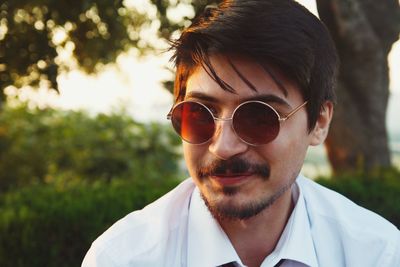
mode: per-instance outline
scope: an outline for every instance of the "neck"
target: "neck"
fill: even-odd
[[[291,194],[291,190],[287,190],[278,200],[269,207],[250,219],[244,220],[223,220],[219,221],[220,224],[229,238],[232,244],[242,261],[247,266],[260,266],[262,262],[275,248],[284,229],[294,207]]]

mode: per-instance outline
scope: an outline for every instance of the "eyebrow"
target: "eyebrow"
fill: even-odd
[[[242,98],[241,97],[240,102],[253,101],[259,101],[270,104],[270,103],[274,103],[285,106],[291,109],[291,105],[286,101],[282,98],[272,94],[259,94],[261,95],[257,95],[249,97]],[[217,103],[217,104],[221,102],[219,99],[207,94],[200,92],[196,91],[192,91],[187,93],[184,100],[199,100],[211,103]]]

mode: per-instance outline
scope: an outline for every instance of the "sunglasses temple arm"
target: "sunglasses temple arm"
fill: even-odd
[[[308,103],[308,101],[305,101],[305,102],[290,112],[286,117],[280,118],[279,117],[279,121],[285,121],[291,116],[294,114]]]
[[[168,113],[166,117],[168,119],[166,120],[171,120],[172,116],[173,106]]]

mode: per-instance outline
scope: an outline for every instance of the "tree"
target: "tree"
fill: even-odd
[[[391,166],[390,151],[388,145],[388,137],[385,122],[389,91],[388,55],[394,42],[398,39],[400,28],[400,9],[398,0],[386,0],[382,1],[366,0],[316,0],[320,17],[328,28],[335,42],[341,62],[339,73],[337,90],[338,100],[330,132],[326,144],[329,160],[335,173],[357,170],[368,171],[378,167],[387,167]]]
[[[7,86],[12,85],[18,88],[25,86],[37,87],[40,82],[47,82],[49,87],[58,90],[57,77],[61,71],[68,70],[70,62],[66,62],[61,59],[62,51],[70,51],[77,66],[88,73],[93,73],[105,64],[113,62],[120,53],[134,46],[145,48],[146,44],[140,35],[142,29],[149,26],[151,22],[146,14],[133,8],[128,8],[123,4],[123,0],[87,0],[81,1],[55,0],[4,0],[0,5],[0,107],[4,99],[4,90]]]
[[[0,108],[5,98],[4,89],[11,85],[20,88],[24,86],[36,87],[41,83],[47,83],[49,88],[58,90],[57,77],[62,71],[68,71],[71,62],[66,62],[61,59],[62,51],[71,52],[71,58],[77,66],[89,74],[96,73],[103,65],[114,62],[119,54],[133,47],[137,48],[142,54],[155,46],[147,39],[146,30],[158,24],[159,36],[167,40],[176,31],[189,23],[189,17],[183,16],[178,23],[170,18],[169,11],[184,5],[193,7],[195,12],[203,9],[205,5],[214,1],[195,0],[191,2],[178,0],[174,4],[167,0],[151,0],[150,3],[157,12],[153,16],[146,10],[140,10],[126,1],[120,0],[85,0],[72,2],[67,0],[4,0],[0,5]]]

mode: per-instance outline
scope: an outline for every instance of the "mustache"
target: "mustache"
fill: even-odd
[[[223,160],[217,159],[206,165],[200,167],[197,172],[198,177],[202,178],[214,175],[232,173],[247,173],[249,172],[257,175],[263,178],[268,179],[270,175],[270,168],[268,164],[255,164],[248,161],[244,159],[238,158],[231,158],[233,159]]]

